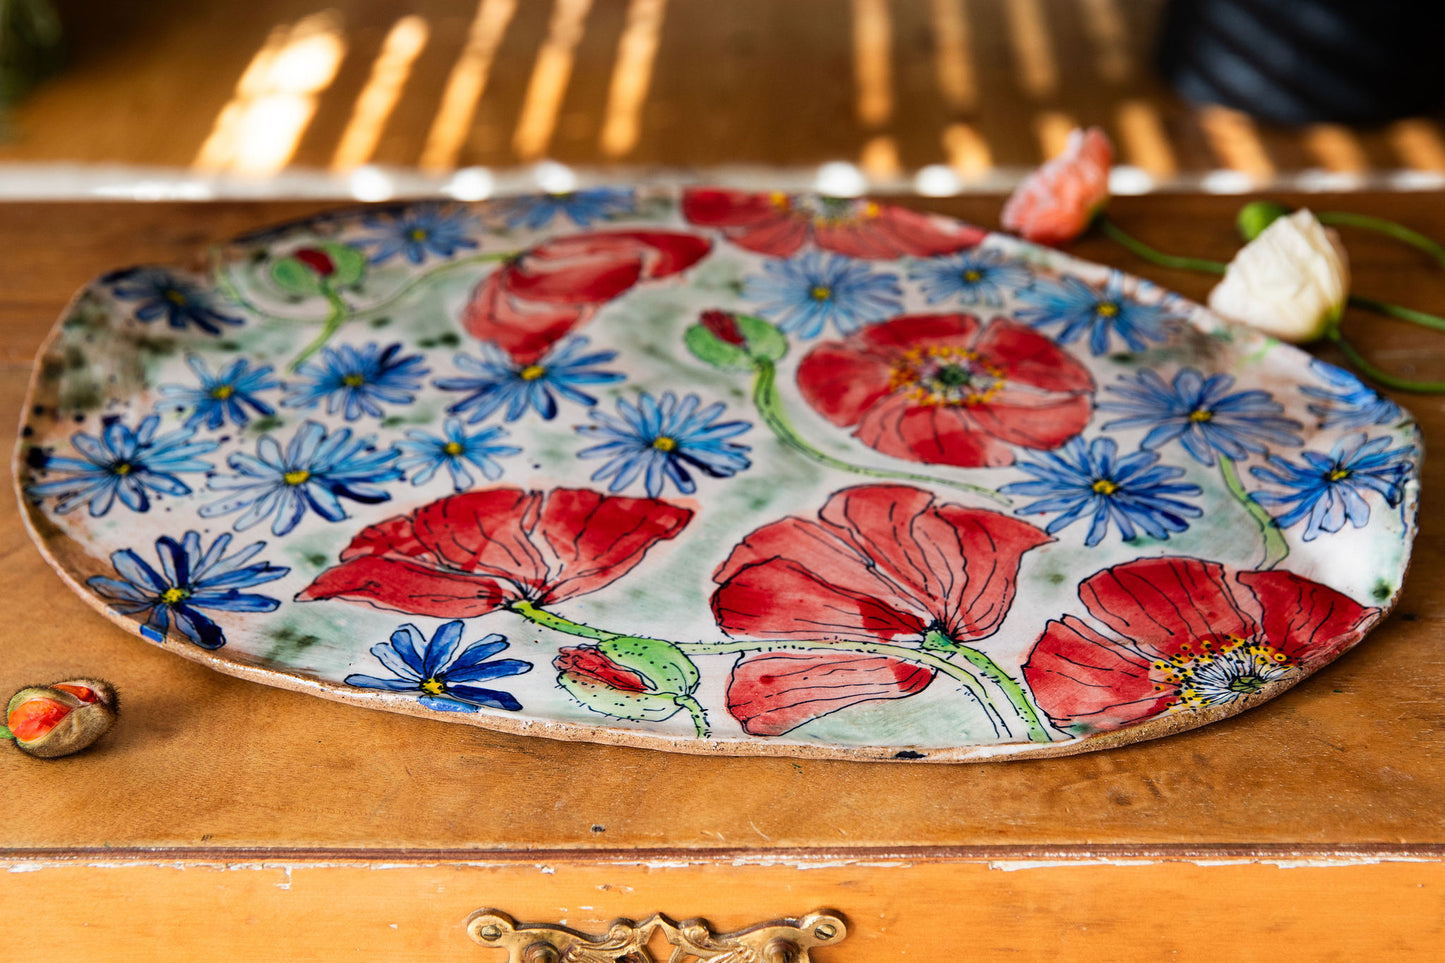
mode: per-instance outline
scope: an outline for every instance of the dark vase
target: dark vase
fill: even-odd
[[[1445,4],[1438,0],[1168,0],[1158,50],[1158,68],[1181,96],[1191,101],[1226,105],[1270,121],[1291,124],[1326,122],[1366,124],[1435,111],[1445,102]]]

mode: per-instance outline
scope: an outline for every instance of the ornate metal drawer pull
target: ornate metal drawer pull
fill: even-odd
[[[492,909],[482,909],[471,916],[466,930],[472,939],[483,946],[508,950],[508,963],[655,963],[647,945],[658,930],[673,948],[666,963],[684,963],[694,960],[710,963],[808,963],[810,949],[839,943],[846,935],[846,925],[836,913],[817,911],[799,919],[776,919],[731,933],[715,934],[707,921],[699,918],[676,923],[662,914],[655,914],[639,923],[624,918],[612,921],[604,935],[592,935],[554,924],[517,924],[508,914]]]

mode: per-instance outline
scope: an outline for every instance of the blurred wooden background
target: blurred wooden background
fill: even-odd
[[[1177,100],[1151,75],[1150,60],[1161,0],[271,0],[238,2],[58,0],[70,49],[68,70],[46,82],[7,117],[0,161],[115,163],[258,175],[298,169],[343,171],[370,164],[438,172],[469,166],[508,167],[549,157],[571,165],[685,169],[720,164],[799,167],[841,160],[858,166],[875,186],[899,183],[930,166],[936,181],[966,187],[1039,162],[1075,124],[1103,125],[1139,184],[1243,190],[1298,173],[1335,189],[1373,178],[1373,186],[1426,186],[1445,175],[1445,136],[1435,118],[1410,119],[1365,132],[1325,124],[1297,130],[1272,129],[1224,108],[1193,109]]]

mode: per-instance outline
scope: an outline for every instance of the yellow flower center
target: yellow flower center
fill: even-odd
[[[894,363],[890,376],[890,391],[906,390],[912,403],[922,406],[971,406],[992,402],[1006,384],[1004,370],[982,358],[974,351],[951,345],[934,345],[909,349]]]
[[[232,385],[223,384],[215,387],[210,393],[211,397],[218,400],[225,400],[229,398],[233,395],[235,390]]]
[[[1104,302],[1097,305],[1096,309],[1096,313],[1099,317],[1110,318],[1117,316],[1120,312],[1120,308],[1118,304],[1111,302]]]
[[[1351,476],[1351,471],[1344,469],[1335,469],[1329,473],[1327,477],[1329,481],[1336,482],[1341,481]]]
[[[431,695],[436,696],[441,695],[445,693],[445,683],[434,677],[426,680],[421,684],[421,689]]]
[[[809,294],[814,300],[819,302],[828,300],[832,294],[832,289],[828,286],[823,285],[813,286]]]
[[[363,376],[359,374],[349,374],[342,377],[342,382],[345,386],[353,388],[359,387],[365,384],[365,380]]]
[[[652,448],[664,452],[671,452],[677,449],[678,445],[677,441],[671,437],[663,436],[659,436],[652,441]]]
[[[189,598],[192,594],[189,590],[178,587],[173,587],[166,590],[161,594],[160,599],[162,603],[168,606],[173,606],[182,602]]]
[[[455,441],[450,441],[445,444],[442,449],[445,454],[452,457],[458,456],[462,454],[464,450],[463,445]]]
[[[1106,496],[1110,496],[1119,490],[1119,485],[1115,482],[1109,479],[1099,479],[1093,483],[1092,488],[1093,492]]]
[[[164,299],[178,306],[182,306],[186,305],[187,301],[186,295],[182,292],[173,288],[164,290],[163,295]]]
[[[298,486],[304,484],[311,476],[310,470],[302,469],[286,472],[283,476],[283,480],[287,485],[294,486]]]
[[[541,378],[546,372],[545,367],[535,364],[525,366],[519,371],[518,376],[525,381],[534,381]]]
[[[415,242],[421,242],[426,240],[428,236],[428,232],[422,228],[413,228],[409,233],[409,238]]]
[[[1202,423],[1211,421],[1214,416],[1212,411],[1205,409],[1199,409],[1190,413],[1189,420],[1195,423]]]
[[[983,279],[983,273],[975,269],[971,269],[964,272],[962,276],[963,280],[968,283],[973,284],[977,283]]]
[[[780,210],[788,210],[791,206],[789,195],[783,192],[776,191],[769,193],[769,201],[772,206]]]
[[[127,462],[119,462],[112,467],[112,472],[117,475],[125,476],[131,473],[133,466]]]

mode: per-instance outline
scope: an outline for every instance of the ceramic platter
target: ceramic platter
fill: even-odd
[[[106,274],[77,295],[41,356],[27,404],[16,472],[34,536],[59,573],[98,610],[155,644],[228,673],[353,704],[513,732],[705,753],[944,761],[1074,752],[1151,738],[1227,717],[1286,690],[1357,643],[1397,598],[1412,543],[1421,448],[1413,420],[1352,377],[1140,280],[957,222],[864,201],[706,190],[607,189],[461,205],[431,203],[343,212],[255,233],[216,250],[205,273],[146,266]]]

